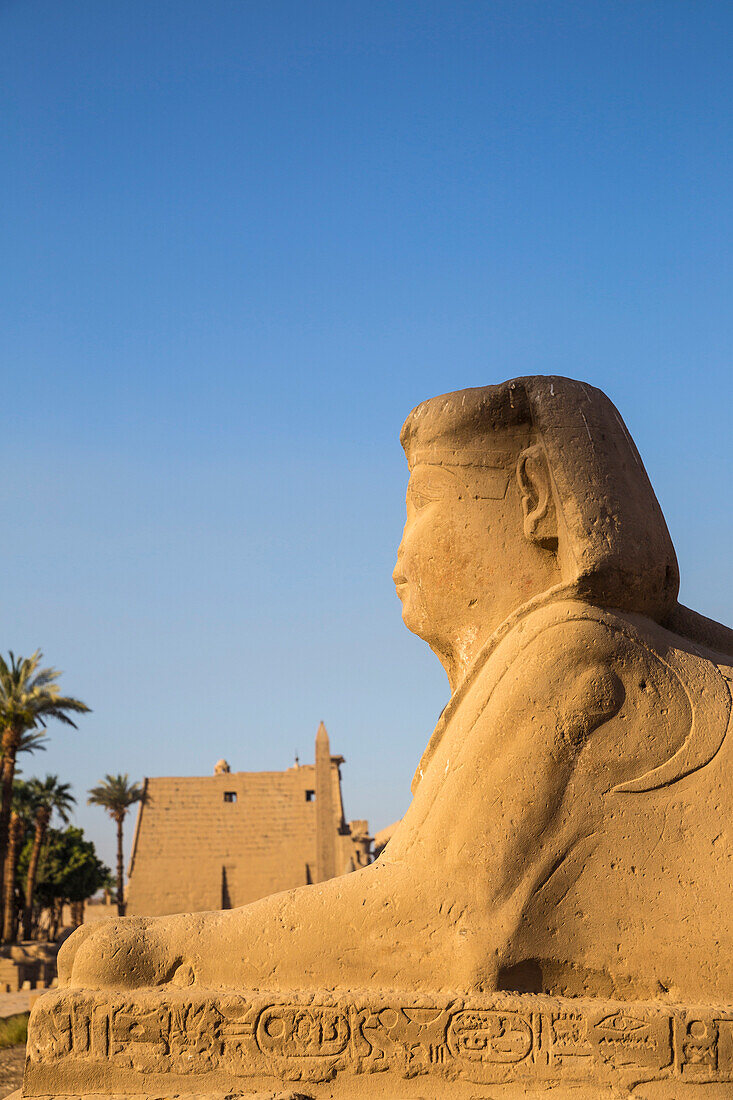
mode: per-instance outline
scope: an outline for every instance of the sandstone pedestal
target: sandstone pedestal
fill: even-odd
[[[44,995],[33,1011],[23,1096],[28,1098],[169,1097],[300,1096],[304,1097],[459,1098],[541,1096],[549,1090],[558,1097],[728,1097],[733,1095],[733,1005],[686,1005],[498,993],[482,996],[420,995],[405,991],[280,994],[143,990],[118,994],[60,990]]]

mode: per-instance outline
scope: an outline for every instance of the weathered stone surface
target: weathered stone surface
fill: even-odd
[[[295,1081],[306,1096],[331,1096],[338,1087],[351,1095],[414,1096],[476,1096],[478,1085],[612,1087],[628,1096],[639,1083],[667,1083],[676,1097],[687,1084],[725,1085],[733,1094],[733,1006],[685,1006],[668,1003],[555,998],[539,995],[429,996],[397,991],[301,994],[278,998],[251,991],[234,994],[151,990],[127,994],[98,994],[69,990],[46,994],[35,1008],[28,1045],[24,1096],[120,1094],[200,1096],[204,1085],[208,1094],[252,1091],[251,1086]]]
[[[413,410],[401,433],[410,469],[405,528],[394,575],[406,625],[428,643],[446,668],[452,693],[415,774],[412,803],[376,863],[353,874],[263,899],[236,911],[117,921],[75,933],[61,951],[58,967],[66,988],[34,1009],[25,1096],[121,1092],[189,1096],[296,1083],[311,1097],[385,1096],[392,1098],[564,1096],[711,1097],[733,1096],[733,739],[730,735],[733,632],[679,605],[677,563],[667,528],[638,454],[616,409],[600,391],[569,379],[532,377],[433,399]]]

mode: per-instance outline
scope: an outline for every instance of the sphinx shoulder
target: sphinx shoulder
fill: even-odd
[[[540,673],[540,681],[554,685],[578,679],[587,687],[578,689],[584,699],[594,680],[593,671],[599,674],[599,690],[606,692],[609,678],[602,672],[610,673],[618,667],[622,674],[638,660],[643,660],[655,648],[636,625],[618,615],[578,603],[567,606],[543,608],[522,625],[515,638],[509,638],[503,663],[506,671],[511,670],[513,679],[522,679],[523,668],[532,678]]]
[[[507,663],[533,663],[538,660],[565,672],[576,668],[582,671],[590,664],[610,664],[619,661],[625,666],[650,659],[664,659],[676,642],[684,646],[685,641],[650,619],[575,601],[565,601],[538,609],[524,622],[507,639]]]
[[[608,764],[609,785],[618,792],[641,793],[666,787],[703,768],[716,758],[730,728],[731,697],[729,672],[698,645],[645,617],[574,605],[539,614],[514,655],[508,679],[516,688],[524,684],[527,698],[522,710],[533,722],[538,714],[553,712],[564,741],[577,747],[591,740]]]
[[[507,709],[521,715],[538,733],[541,728],[555,738],[558,744],[578,748],[602,724],[619,713],[627,697],[627,681],[636,656],[634,643],[616,625],[580,608],[569,614],[545,616],[526,635],[497,686],[499,695]]]
[[[563,742],[581,745],[593,731],[618,715],[626,727],[646,727],[652,737],[662,728],[674,727],[674,733],[662,740],[675,741],[690,730],[690,704],[678,669],[669,664],[669,634],[650,621],[631,620],[624,615],[576,602],[568,602],[560,606],[550,606],[531,616],[506,648],[502,668],[494,686],[495,703],[537,726],[543,717],[560,731]]]

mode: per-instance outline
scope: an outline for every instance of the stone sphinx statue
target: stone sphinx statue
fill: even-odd
[[[79,929],[61,949],[59,999],[131,1004],[135,998],[225,998],[234,991],[255,990],[267,1008],[287,995],[303,1004],[355,1001],[341,1029],[319,1017],[319,1034],[365,1044],[358,1072],[388,1046],[367,1029],[381,1027],[395,1049],[417,1050],[452,1081],[496,1081],[511,1089],[508,1065],[521,1077],[524,1058],[549,1080],[592,1053],[614,1089],[636,1056],[635,1079],[674,1076],[676,1090],[690,1082],[733,1082],[733,1007],[704,1017],[663,1006],[733,1003],[733,738],[726,737],[731,721],[733,632],[678,604],[678,566],[664,519],[630,434],[612,403],[596,388],[561,377],[531,377],[429,399],[411,412],[401,434],[410,470],[406,523],[394,575],[405,625],[428,643],[446,669],[452,693],[415,773],[411,806],[378,861],[348,876],[278,894],[233,911],[152,918],[129,918]],[[265,1056],[277,1039],[316,1083],[290,1007],[274,1026],[252,1015],[252,1058]],[[43,1083],[44,1041],[38,1039],[26,1081]],[[530,1003],[551,1021],[533,1033],[529,1014],[506,1006]],[[343,1069],[344,1048],[318,1048],[333,1074]],[[422,1046],[394,1037],[404,1024],[406,1036],[434,1030]],[[375,1025],[356,1004],[354,990],[374,1007]],[[463,997],[459,1024],[447,1008]],[[405,993],[398,1009],[388,999],[396,989]]]

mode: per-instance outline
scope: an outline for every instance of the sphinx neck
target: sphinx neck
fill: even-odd
[[[562,599],[577,598],[577,590],[575,585],[570,583],[558,583],[533,597],[516,608],[495,627],[483,632],[469,631],[455,640],[449,652],[442,653],[434,649],[446,671],[451,691],[451,700],[462,694],[468,682],[472,680],[503,637],[523,618],[546,604]]]

